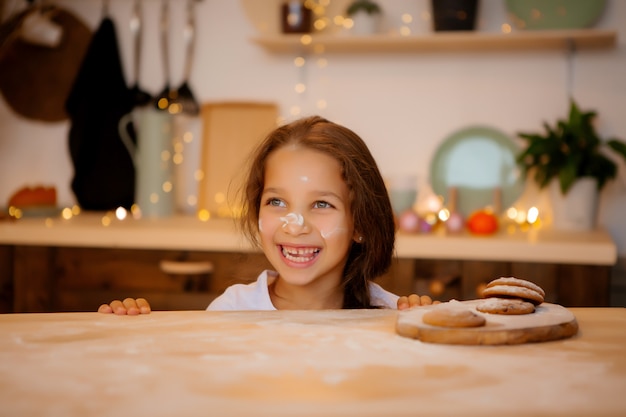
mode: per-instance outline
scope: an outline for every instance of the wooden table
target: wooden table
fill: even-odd
[[[344,415],[367,416],[451,415],[466,416],[626,416],[626,308],[572,308],[581,329],[572,339],[544,343],[506,346],[461,346],[429,344],[395,335],[396,311],[386,311],[172,312],[155,312],[148,316],[126,317],[88,313],[0,314],[0,416],[189,416],[194,415],[245,416],[326,416]]]

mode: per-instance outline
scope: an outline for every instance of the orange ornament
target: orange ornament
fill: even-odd
[[[475,234],[484,235],[488,235],[497,232],[499,226],[497,217],[490,211],[484,210],[480,210],[471,214],[467,221],[467,227],[469,231]]]

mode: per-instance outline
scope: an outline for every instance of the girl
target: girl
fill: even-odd
[[[391,264],[394,249],[395,227],[392,209],[384,182],[374,159],[362,139],[349,129],[314,115],[278,128],[267,136],[254,153],[243,194],[242,230],[250,240],[261,248],[275,270],[262,272],[255,283],[232,285],[208,306],[208,310],[338,309],[369,308],[408,308],[412,306],[433,303],[428,296],[399,297],[386,291],[372,280],[386,272]],[[128,299],[122,301],[117,300],[98,308],[103,313],[129,314],[150,313],[150,307],[146,299]]]

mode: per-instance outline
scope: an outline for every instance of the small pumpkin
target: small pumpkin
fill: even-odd
[[[493,234],[497,232],[499,228],[499,224],[497,216],[493,212],[489,210],[479,210],[474,212],[468,217],[466,225],[469,231],[474,234],[481,235],[489,235]]]

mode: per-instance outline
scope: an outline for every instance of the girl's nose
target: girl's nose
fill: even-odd
[[[285,216],[279,219],[284,222],[282,227],[287,233],[295,235],[308,232],[309,229],[307,224],[305,223],[304,218],[301,213],[289,213]]]

